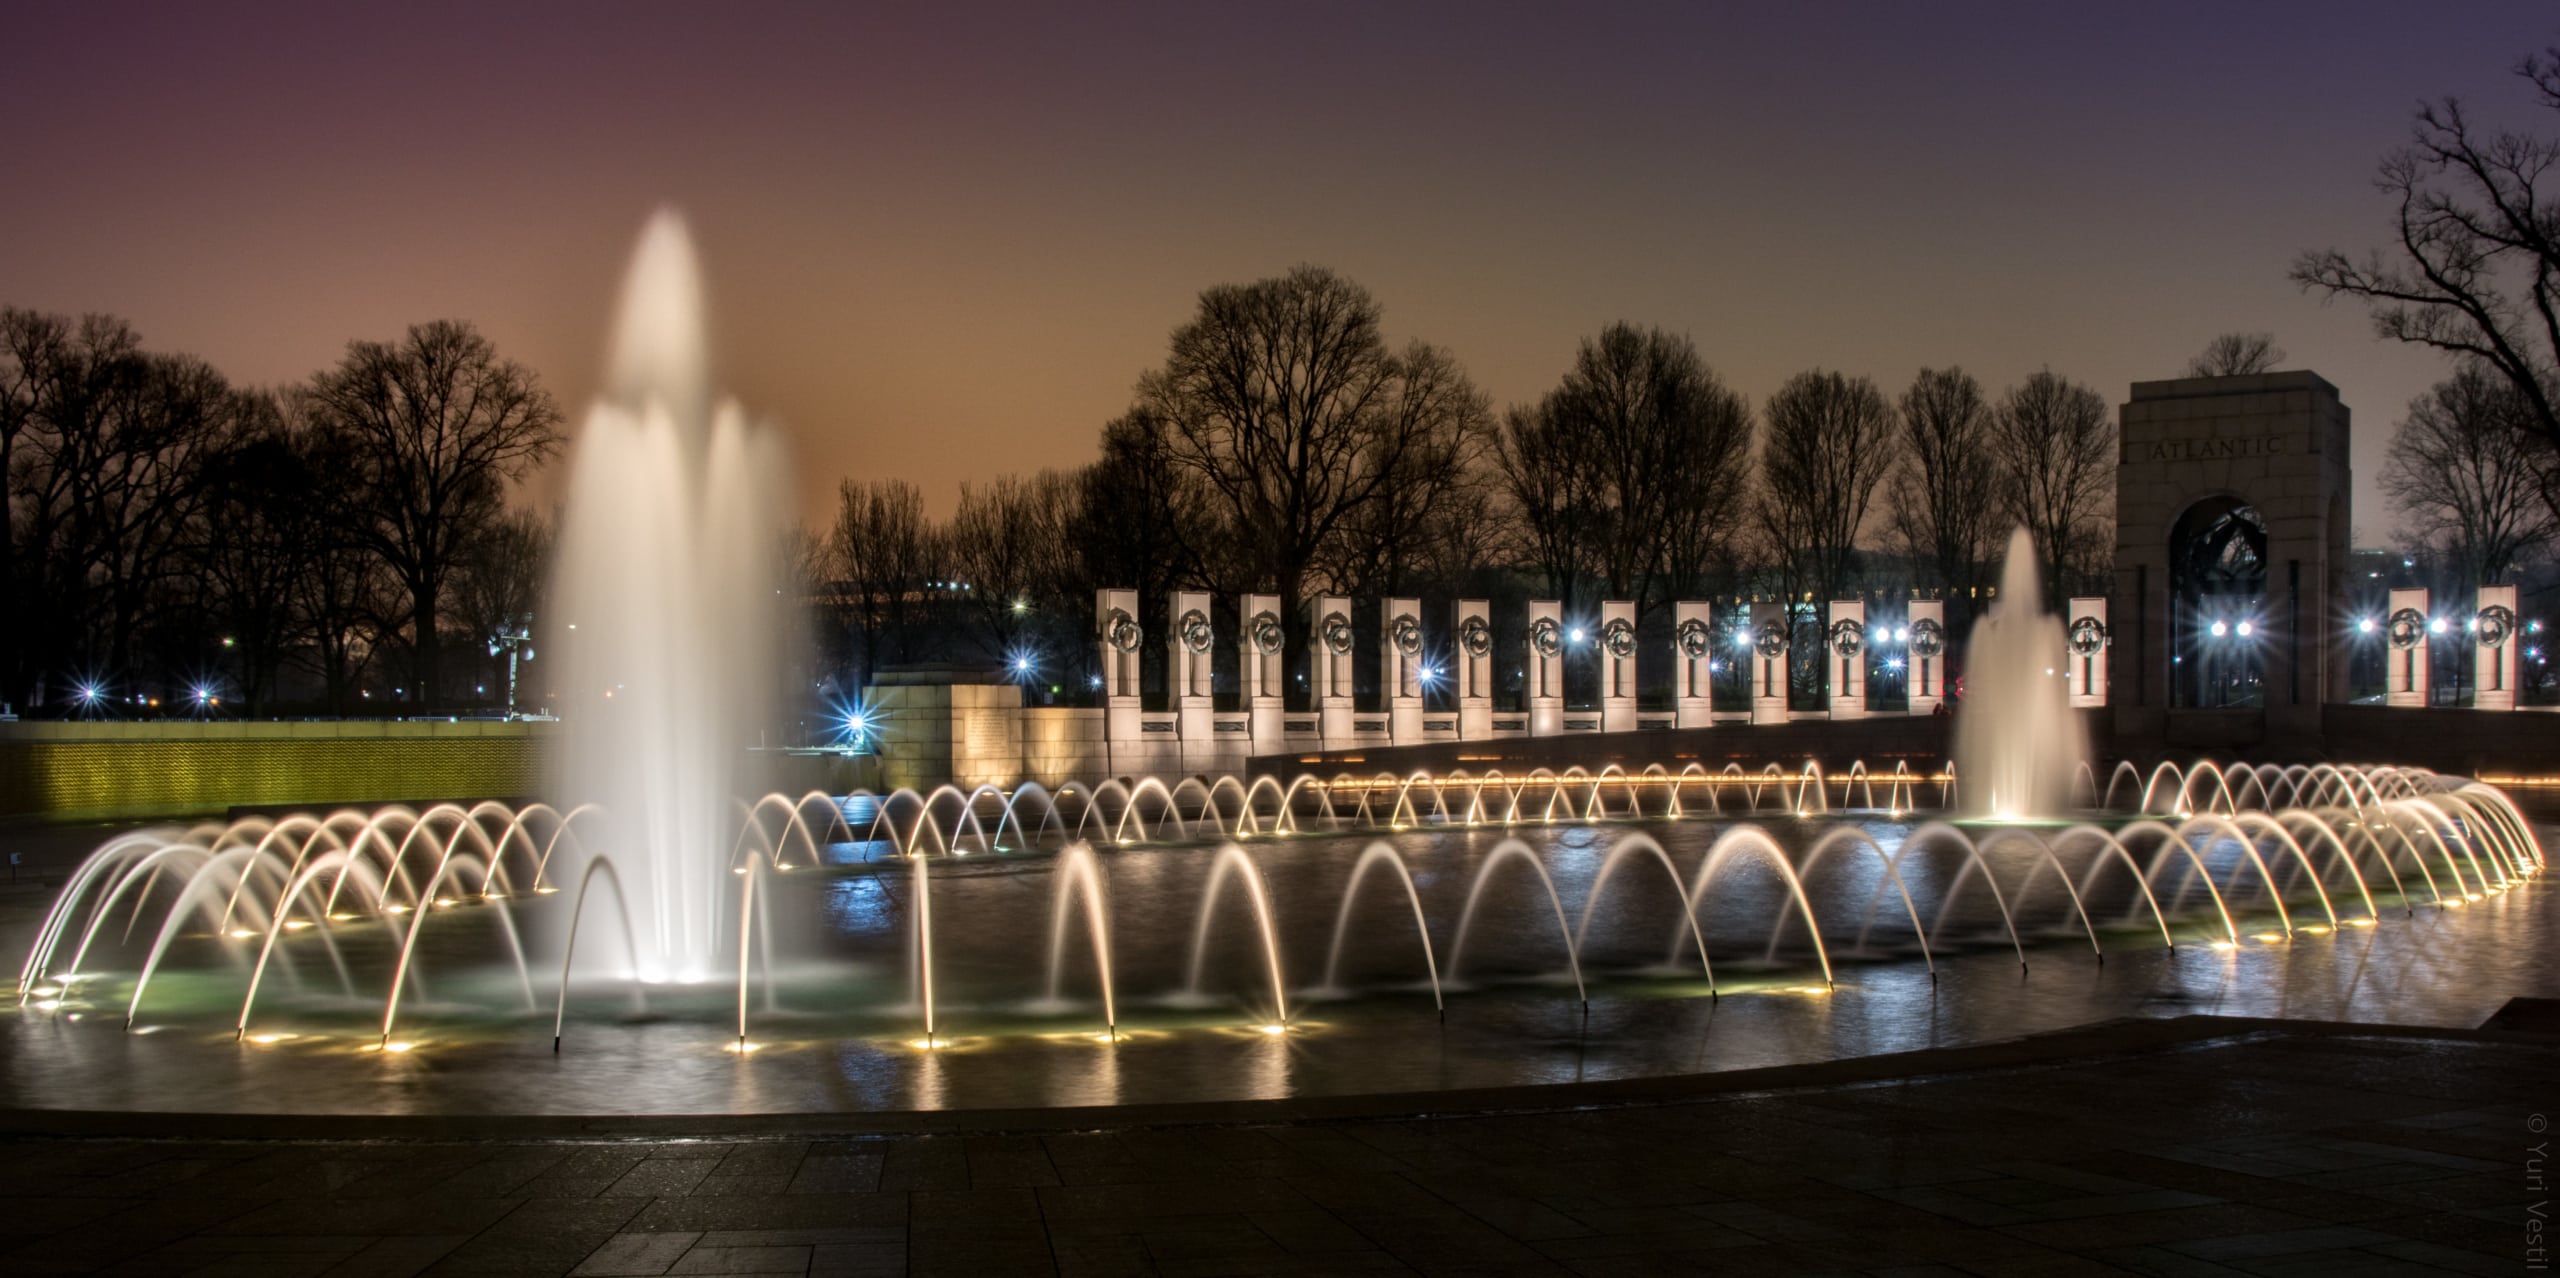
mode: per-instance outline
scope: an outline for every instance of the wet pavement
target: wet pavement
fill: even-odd
[[[12,1273],[250,1274],[1081,1273],[1767,1274],[2321,1274],[2526,1272],[2547,1190],[2547,1116],[2560,1098],[2560,1039],[2438,1031],[2375,1032],[2192,1019],[2127,1024],[1895,1062],[1908,1076],[1590,1108],[1348,1121],[1258,1122],[1247,1104],[1212,1124],[951,1133],[578,1142],[185,1139],[53,1139],[17,1137],[0,1146],[0,1268]],[[1556,1106],[1589,1094],[1569,1088],[1523,1089]]]
[[[2085,936],[2074,902],[2033,844],[1988,841],[1983,855],[2005,886],[1997,898],[1948,843],[1903,862],[1920,918],[1941,941],[1933,973],[1874,855],[1843,845],[1804,878],[1838,981],[1829,987],[1776,874],[1737,859],[1703,911],[1718,978],[1711,990],[1679,925],[1679,886],[1635,842],[1656,839],[1685,879],[1732,824],[1692,821],[1523,830],[1561,898],[1552,905],[1523,857],[1495,865],[1502,832],[1413,831],[1386,839],[1411,864],[1448,1010],[1437,1012],[1411,909],[1392,875],[1374,872],[1345,906],[1366,835],[1255,842],[1290,998],[1284,1035],[1244,893],[1232,890],[1197,930],[1213,848],[1114,849],[1106,855],[1120,1019],[1117,1042],[1106,1031],[1081,932],[1052,948],[1053,860],[1036,856],[933,863],[938,1031],[926,1050],[911,947],[916,889],[908,870],[858,866],[777,876],[773,983],[757,969],[748,1006],[752,1053],[736,1053],[736,983],[656,989],[639,1017],[624,986],[603,982],[573,997],[560,1052],[552,1051],[552,970],[519,977],[485,906],[436,913],[397,1035],[410,1052],[378,1052],[388,964],[378,926],[300,934],[301,960],[266,983],[248,1041],[234,1041],[247,963],[241,948],[182,942],[155,978],[131,1033],[121,1023],[131,985],[106,978],[0,1022],[0,1096],[15,1109],[477,1115],[844,1113],[1185,1104],[1511,1087],[1721,1072],[1986,1042],[2126,1018],[2209,1014],[2469,1028],[2514,996],[2560,996],[2560,891],[2539,880],[2450,909],[2401,908],[2379,880],[2377,919],[2339,875],[2324,907],[2297,883],[2289,936],[2234,855],[2218,868],[2240,932],[2233,946],[2207,892],[2159,883],[2178,945],[2167,949],[2127,874],[2068,855],[2099,936]],[[1766,827],[1798,850],[1844,827],[1897,847],[1910,822],[1772,822]],[[0,945],[23,946],[44,897],[0,901]],[[1565,962],[1557,912],[1578,930],[1587,1007]],[[1341,998],[1319,995],[1338,930]],[[144,928],[110,967],[131,972],[153,933]],[[1197,994],[1185,981],[1193,945],[1207,937]],[[1597,886],[1616,849],[1634,849],[1603,891]],[[529,934],[563,898],[529,904]],[[1056,960],[1062,998],[1045,999]],[[354,973],[342,996],[332,962]]]

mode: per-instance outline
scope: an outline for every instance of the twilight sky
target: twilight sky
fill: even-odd
[[[333,361],[348,337],[393,337],[410,321],[462,316],[540,372],[576,420],[595,381],[621,264],[646,213],[671,202],[690,216],[708,272],[719,381],[794,438],[803,513],[822,518],[840,476],[907,476],[945,513],[963,481],[1083,460],[1202,287],[1321,262],[1370,287],[1390,333],[1449,346],[1499,405],[1535,397],[1563,371],[1578,338],[1617,318],[1683,331],[1756,405],[1790,373],[1818,365],[1869,375],[1895,394],[1921,365],[1964,364],[1995,391],[2046,365],[2122,401],[2129,381],[2170,375],[2216,331],[2259,328],[2340,387],[2355,416],[2360,539],[2388,530],[2373,482],[2390,426],[2443,366],[2427,353],[2374,342],[2361,309],[2300,296],[2283,274],[2302,248],[2381,244],[2389,213],[2369,179],[2420,97],[2456,92],[2487,116],[2545,130],[2506,71],[2560,32],[2546,4],[1844,5],[706,5],[133,6],[10,3],[0,109],[12,123],[0,220],[0,303],[126,315],[155,347],[198,353],[243,382],[287,381]]]

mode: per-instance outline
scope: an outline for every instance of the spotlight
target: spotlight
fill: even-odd
[[[2216,638],[2225,637],[2228,632],[2228,627],[2225,621],[2218,619],[2210,624],[2209,631],[2210,635]]]
[[[1570,641],[1576,643],[1581,643],[1584,639],[1584,631],[1579,627],[1575,627],[1570,630],[1569,635]]]
[[[2361,634],[2372,634],[2376,628],[2373,618],[2360,618],[2357,622],[2357,631]]]
[[[2253,623],[2246,620],[2237,623],[2236,634],[2242,638],[2249,638],[2254,632]]]
[[[2431,634],[2441,635],[2447,631],[2447,622],[2442,618],[2435,618],[2429,622],[2428,629]]]

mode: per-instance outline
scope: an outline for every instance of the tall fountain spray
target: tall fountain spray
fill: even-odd
[[[648,221],[625,278],[604,387],[578,439],[555,573],[546,646],[562,655],[558,781],[565,798],[601,808],[581,843],[589,854],[610,857],[628,894],[641,977],[654,981],[700,981],[720,970],[715,951],[739,796],[758,779],[742,775],[755,726],[767,721],[783,633],[778,583],[781,447],[774,433],[750,423],[735,403],[711,397],[700,278],[691,241],[681,217],[663,209]]]
[[[2032,536],[2022,526],[2011,534],[1996,598],[1971,631],[1965,670],[1965,691],[1955,726],[1955,753],[1961,806],[1975,814],[2006,818],[2058,815],[2069,806],[2071,784],[2087,750],[2062,672],[2067,649],[2061,619],[2044,611],[2038,558]]]

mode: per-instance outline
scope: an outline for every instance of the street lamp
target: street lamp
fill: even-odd
[[[508,661],[507,698],[503,719],[511,721],[517,717],[518,662],[534,660],[529,618],[520,616],[501,624],[488,641],[488,652],[493,659],[503,651]]]

